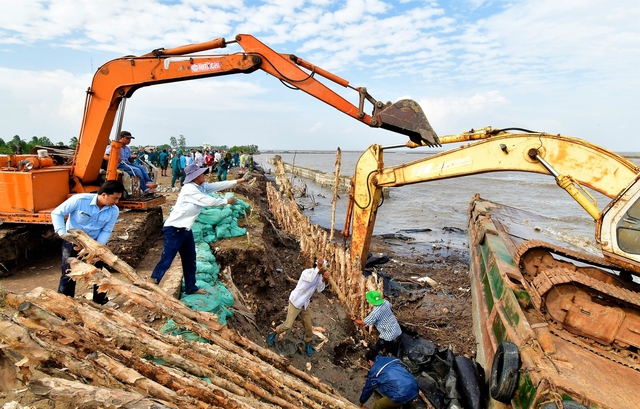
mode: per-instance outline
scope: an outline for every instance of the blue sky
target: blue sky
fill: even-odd
[[[126,55],[141,55],[161,47],[168,48],[220,38],[232,39],[240,33],[251,34],[279,53],[291,53],[347,79],[352,86],[365,86],[374,98],[387,102],[409,97],[420,104],[438,135],[453,134],[480,127],[518,127],[578,137],[615,151],[640,151],[635,121],[640,105],[640,3],[636,0],[603,1],[595,0],[519,0],[509,1],[457,0],[451,1],[303,0],[249,1],[219,0],[163,1],[0,0],[0,105],[1,138],[43,136],[66,142],[79,132],[85,95],[96,69],[109,60]],[[128,102],[123,127],[131,131],[139,144],[166,144],[171,136],[184,135],[188,145],[211,144],[256,144],[262,148],[363,150],[372,143],[390,144],[403,143],[406,137],[379,129],[372,129],[305,94],[287,89],[278,80],[259,71],[249,75],[238,75],[153,86],[138,90]],[[355,105],[358,101],[356,92],[326,83]],[[222,51],[234,54],[242,49],[232,44]]]

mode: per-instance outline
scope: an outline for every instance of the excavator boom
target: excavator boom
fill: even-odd
[[[615,258],[621,251],[614,244],[617,236],[616,225],[628,244],[636,240],[640,243],[640,225],[629,226],[634,214],[640,214],[632,205],[636,200],[640,209],[639,189],[632,190],[632,186],[639,184],[640,168],[619,155],[583,140],[564,136],[541,133],[515,133],[486,128],[461,134],[440,137],[440,142],[444,144],[457,142],[474,141],[469,144],[398,166],[384,167],[383,148],[379,145],[373,145],[359,158],[352,182],[348,211],[352,218],[348,217],[343,234],[347,237],[351,229],[351,259],[364,267],[383,187],[393,187],[497,171],[519,171],[545,174],[554,176],[558,185],[570,194],[598,223],[597,240],[602,233],[607,239],[601,242],[606,258]],[[640,272],[640,244],[636,253],[626,251],[616,263],[627,269]],[[602,213],[585,194],[584,186],[599,192],[614,200]],[[619,216],[615,218],[607,210],[632,212],[630,217]],[[611,222],[602,224],[603,217]]]
[[[125,57],[108,62],[97,70],[89,94],[86,114],[79,139],[80,147],[73,175],[83,181],[95,181],[100,167],[100,160],[106,147],[120,101],[131,96],[139,88],[157,84],[241,73],[251,73],[257,70],[264,71],[292,87],[303,91],[361,122],[373,127],[379,127],[410,136],[412,140],[421,141],[421,129],[427,139],[423,143],[431,146],[437,143],[437,138],[418,104],[412,101],[403,100],[395,104],[381,104],[366,93],[366,89],[359,89],[360,104],[356,106],[342,97],[314,77],[315,73],[345,87],[349,86],[347,81],[314,66],[292,55],[277,53],[251,35],[237,35],[234,41],[228,42],[222,38],[199,44],[187,45],[171,49],[158,49],[139,57]],[[225,47],[230,43],[236,43],[242,47],[244,53],[214,56],[193,54]],[[375,107],[372,116],[364,113],[363,99],[369,99]],[[304,71],[300,66],[309,68],[311,72]]]
[[[418,104],[410,100],[384,103],[373,98],[364,87],[354,88],[345,80],[294,55],[277,53],[251,35],[241,34],[230,41],[220,38],[202,43],[185,45],[168,49],[160,48],[141,56],[127,56],[109,61],[98,69],[87,92],[83,117],[74,158],[63,162],[39,158],[34,155],[0,155],[0,194],[8,199],[0,204],[0,221],[35,223],[49,223],[49,211],[67,198],[69,194],[96,191],[101,183],[99,176],[105,150],[114,131],[115,119],[125,100],[141,87],[173,82],[242,73],[247,74],[261,69],[291,88],[303,91],[364,124],[409,136],[411,143],[429,146],[439,146],[438,138]],[[358,103],[351,103],[320,81],[319,76],[338,85],[355,90],[358,95]],[[225,48],[233,42],[243,49],[239,53],[211,55],[204,52]],[[111,177],[115,174],[117,162],[109,162],[106,174]],[[365,113],[365,101],[373,105],[370,113]]]

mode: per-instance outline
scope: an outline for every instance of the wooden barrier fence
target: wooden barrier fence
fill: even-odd
[[[377,290],[382,293],[382,281],[378,279],[375,273],[366,278],[362,274],[359,262],[351,264],[348,250],[328,240],[329,233],[317,225],[311,223],[309,218],[304,216],[295,202],[281,159],[280,161],[278,156],[274,164],[276,169],[276,177],[280,190],[270,183],[267,187],[267,192],[270,209],[276,220],[282,229],[296,237],[299,241],[302,253],[308,258],[321,256],[329,263],[331,273],[330,286],[349,315],[361,319],[367,315],[371,308],[365,297],[366,291]]]

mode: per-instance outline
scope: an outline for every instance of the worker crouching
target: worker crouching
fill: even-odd
[[[377,400],[374,404],[373,409],[394,408],[408,405],[404,407],[413,407],[412,401],[419,395],[419,390],[417,382],[414,376],[402,365],[398,359],[394,357],[378,355],[377,351],[373,350],[369,350],[365,355],[365,359],[371,368],[368,373],[366,382],[361,394],[359,401],[359,407],[364,407],[364,405],[376,389],[383,397]]]

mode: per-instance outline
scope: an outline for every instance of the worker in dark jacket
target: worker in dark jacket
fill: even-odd
[[[393,408],[399,407],[410,402],[418,396],[419,391],[417,382],[413,375],[407,371],[397,358],[388,356],[378,355],[375,350],[370,350],[365,354],[365,358],[371,367],[368,373],[366,382],[361,394],[359,401],[359,407],[364,407],[364,403],[368,400],[376,389],[383,397],[375,402],[373,409]]]

